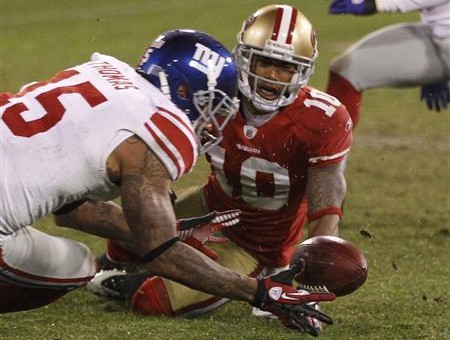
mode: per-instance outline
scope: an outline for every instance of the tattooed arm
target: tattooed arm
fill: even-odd
[[[121,207],[113,202],[96,201],[92,200],[87,200],[83,201],[78,201],[67,205],[54,213],[54,220],[57,225],[63,227],[71,228],[86,232],[90,234],[105,238],[109,238],[128,242],[132,241],[132,236],[124,217]]]
[[[307,192],[308,202],[308,215],[313,217],[309,224],[308,237],[324,235],[333,235],[337,236],[340,217],[337,212],[332,210],[339,210],[342,206],[346,191],[346,183],[344,175],[345,161],[324,167],[310,167],[308,174]],[[319,217],[314,219],[314,215]]]
[[[162,244],[177,236],[175,214],[168,194],[172,182],[164,166],[140,139],[132,137],[118,147],[111,158],[111,166],[112,180],[118,180],[113,177],[120,177],[122,205],[125,217],[133,235],[139,255],[142,257]],[[217,295],[239,300],[252,301],[256,291],[256,280],[226,269],[193,248],[181,242],[176,242],[167,250],[147,264],[149,274],[162,276],[198,290]]]

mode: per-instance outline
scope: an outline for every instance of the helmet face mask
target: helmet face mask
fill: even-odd
[[[243,95],[249,99],[258,110],[265,112],[272,112],[293,102],[297,96],[299,89],[306,86],[314,70],[314,63],[317,57],[317,44],[314,31],[307,18],[295,8],[285,5],[271,5],[258,10],[245,21],[242,29],[238,36],[238,44],[234,50],[234,56],[240,73],[239,82],[239,88]],[[284,80],[269,78],[255,72],[255,60],[264,59],[272,60],[274,67],[281,67],[282,71],[287,65],[293,72],[290,79]],[[259,92],[260,84],[265,83],[280,89],[277,99],[265,99]]]
[[[197,111],[200,113],[200,117],[194,122],[194,130],[195,130],[202,149],[200,153],[205,153],[219,143],[222,138],[222,131],[237,111],[239,106],[237,98],[230,98],[227,94],[220,90],[216,89],[210,89],[205,91],[199,91],[195,93],[193,101]]]
[[[136,71],[158,88],[176,105],[185,112],[193,125],[196,135],[200,154],[204,153],[221,141],[222,137],[222,131],[225,126],[238,110],[237,90],[237,82],[238,74],[230,53],[223,45],[205,33],[192,30],[172,30],[163,34],[154,41],[146,51],[138,65]]]

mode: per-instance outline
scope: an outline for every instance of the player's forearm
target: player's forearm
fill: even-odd
[[[308,175],[307,193],[308,201],[308,216],[310,220],[308,228],[308,237],[316,236],[333,235],[337,236],[339,223],[342,212],[341,211],[342,204],[346,193],[346,183],[344,175],[345,165],[345,159],[341,163],[319,168],[310,168]]]
[[[235,273],[219,265],[205,255],[191,247],[181,242],[176,242],[162,253],[149,261],[146,267],[151,274],[164,277],[180,283],[194,289],[202,291],[210,294],[238,300],[252,301],[256,291],[256,280]],[[176,221],[173,211],[166,195],[156,195],[154,190],[151,198],[146,200],[148,208],[138,214],[137,212],[130,214],[136,217],[130,219],[129,225],[133,225],[133,231],[136,236],[136,242],[141,257],[148,260],[154,256],[156,249],[163,247],[178,234],[175,227]],[[146,216],[145,212],[151,212],[152,218]],[[141,218],[136,218],[139,214]],[[128,215],[129,210],[126,209]]]
[[[124,217],[121,207],[113,202],[108,202],[88,200],[76,208],[63,214],[54,215],[55,223],[59,226],[70,228],[86,232],[104,238],[111,238],[128,242],[132,240],[132,236]]]
[[[213,295],[220,296],[236,300],[243,300],[249,302],[253,301],[256,291],[257,284],[255,279],[242,275],[240,275],[221,266],[200,252],[181,242],[177,242],[167,251],[147,264],[148,270],[155,275],[159,275],[180,283],[194,289],[202,291]]]
[[[309,216],[315,218],[310,218],[313,220],[322,216],[335,213],[341,213],[332,209],[340,210],[346,193],[346,183],[344,175],[345,165],[345,159],[338,164],[329,165],[324,167],[311,167],[308,172],[307,192]]]
[[[338,230],[340,218],[337,214],[330,214],[329,215],[325,215],[317,219],[310,222],[308,226],[308,237],[323,236],[338,236]]]

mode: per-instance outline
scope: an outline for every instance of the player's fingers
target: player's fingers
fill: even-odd
[[[450,102],[450,88],[447,87],[445,91],[444,90],[444,95],[445,107],[447,107],[449,102]]]
[[[212,235],[208,238],[207,242],[212,243],[225,243],[229,241],[229,239],[225,237],[220,237]]]
[[[202,245],[197,249],[200,251],[204,254],[210,258],[214,260],[217,260],[219,256],[218,255],[217,253],[207,247],[203,245]]]
[[[432,98],[429,97],[431,96],[426,96],[426,105],[429,110],[433,110],[434,106],[433,108],[433,102]]]
[[[229,211],[221,212],[217,214],[217,215],[213,220],[211,224],[212,224],[211,230],[214,231],[218,231],[224,228],[230,227],[236,225],[240,222],[240,215],[241,211],[239,210],[231,210]]]
[[[333,319],[329,316],[321,311],[316,309],[314,309],[309,316],[316,320],[320,321],[329,325],[333,324]]]
[[[438,113],[439,111],[440,113],[441,107],[440,97],[439,97],[435,99],[435,109]]]
[[[442,94],[439,99],[440,104],[440,108],[442,109],[446,109],[448,106],[448,98],[446,92],[442,93]]]
[[[178,220],[178,225],[180,230],[185,230],[193,228],[198,228],[214,220],[214,219],[217,215],[217,211],[213,211],[205,215],[198,217],[189,218],[183,219]]]
[[[230,210],[228,211],[218,212],[214,219],[211,221],[217,223],[222,223],[226,221],[233,220],[234,220],[240,217],[241,210]]]
[[[236,219],[232,220],[220,223],[209,223],[207,226],[210,233],[212,233],[217,232],[229,227],[236,225],[240,222],[240,219]]]

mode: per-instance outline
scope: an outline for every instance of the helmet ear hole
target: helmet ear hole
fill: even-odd
[[[187,85],[185,84],[180,84],[177,90],[177,96],[180,98],[185,100],[189,98],[189,90]]]

